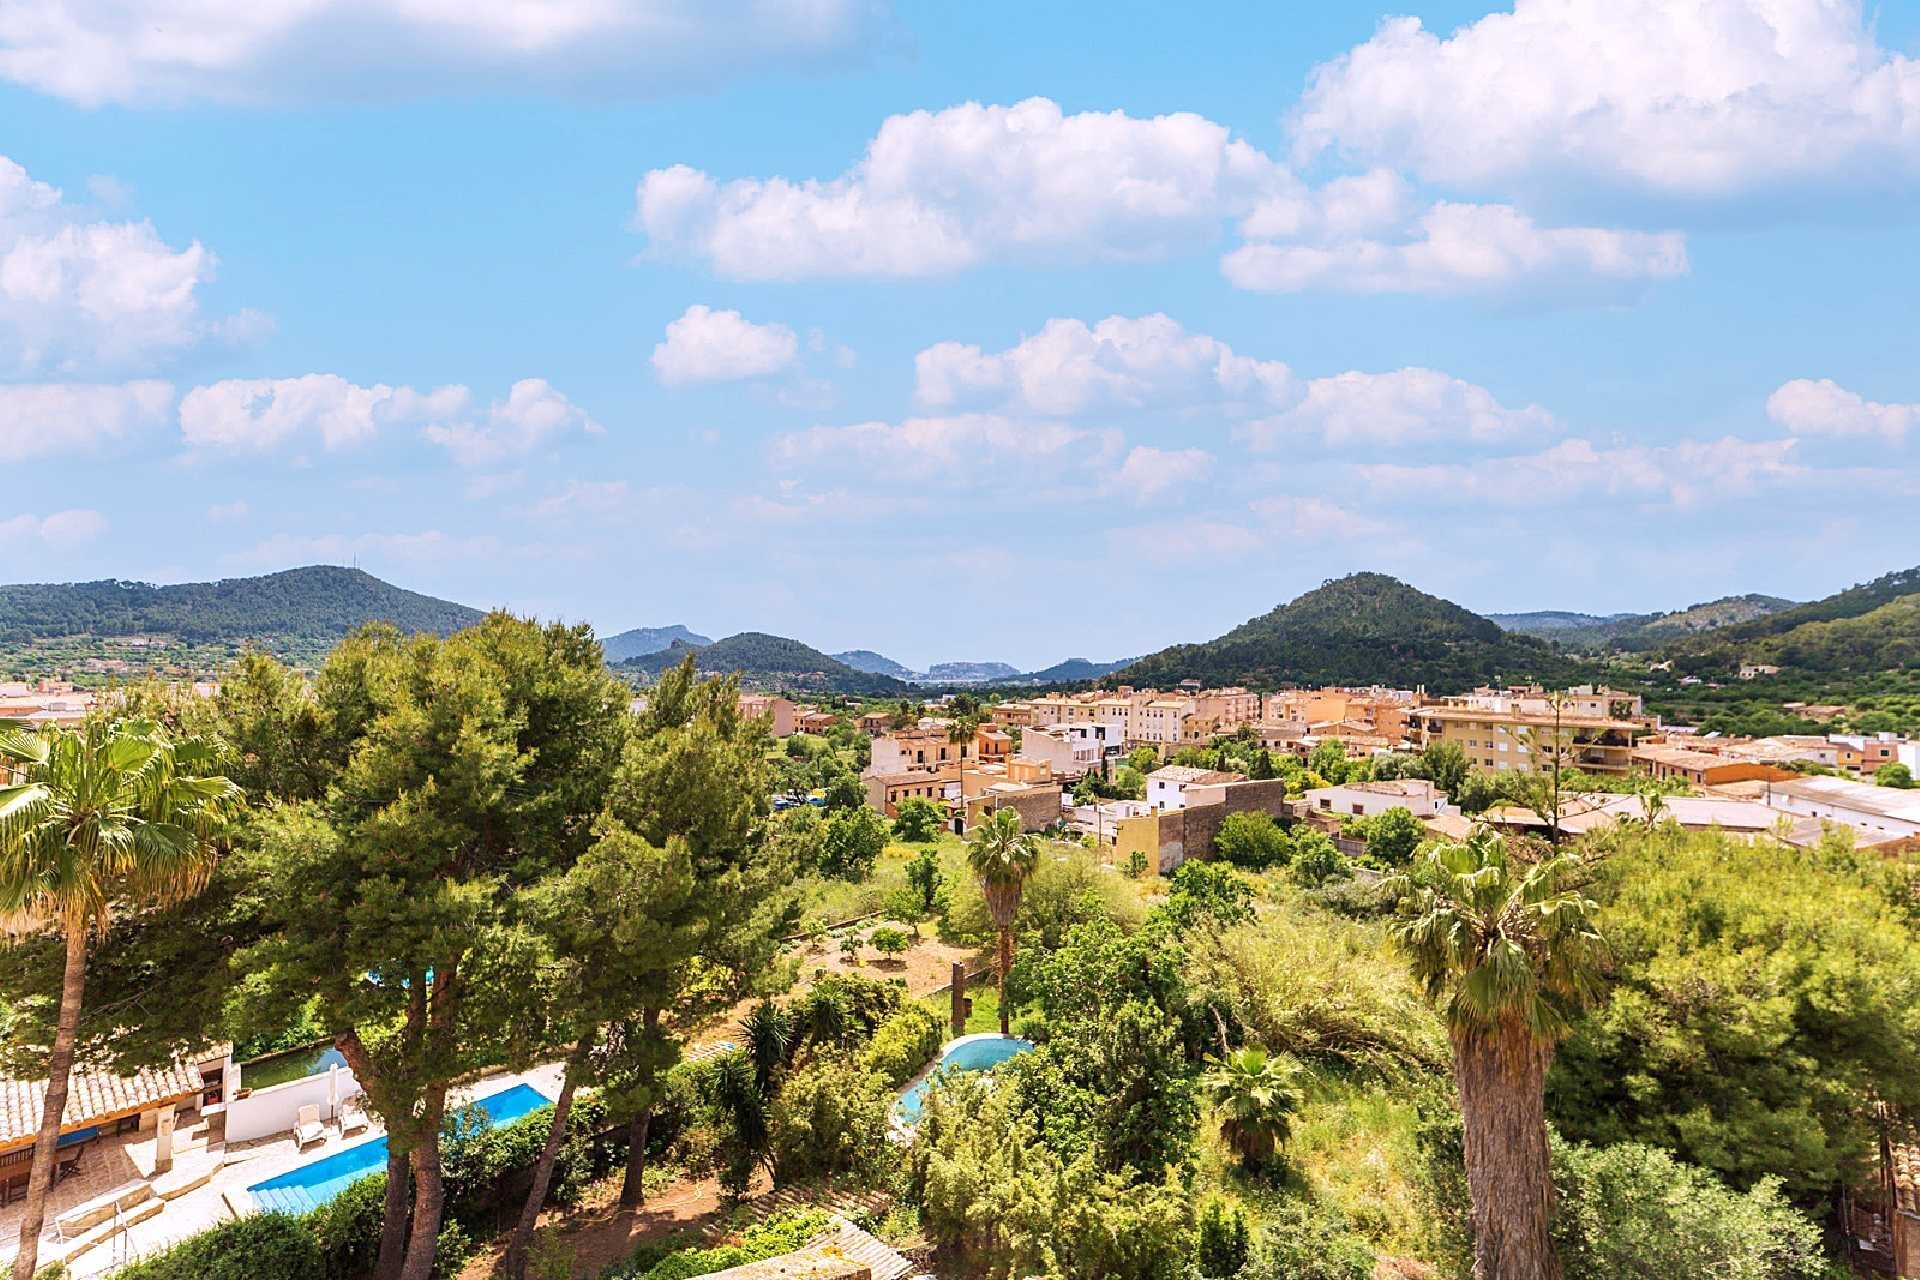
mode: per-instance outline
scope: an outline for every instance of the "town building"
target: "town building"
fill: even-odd
[[[1680,780],[1695,788],[1743,781],[1785,780],[1797,776],[1790,771],[1774,765],[1666,743],[1643,744],[1632,749],[1631,758],[1635,766],[1657,781]]]
[[[1146,803],[1156,811],[1180,810],[1190,803],[1190,792],[1225,783],[1245,780],[1242,775],[1229,771],[1200,769],[1195,767],[1171,765],[1155,770],[1147,776]],[[1201,802],[1196,795],[1191,802]]]
[[[1557,748],[1562,766],[1599,774],[1626,775],[1634,768],[1633,751],[1639,740],[1657,730],[1657,721],[1643,714],[1639,697],[1587,686],[1567,691],[1558,707],[1540,690],[1480,691],[1414,710],[1411,717],[1422,749],[1444,742],[1459,745],[1472,766],[1490,772],[1544,768]]]
[[[1446,793],[1437,789],[1431,781],[1420,779],[1403,779],[1351,783],[1308,790],[1297,807],[1308,814],[1368,818],[1377,816],[1392,808],[1403,808],[1418,819],[1430,818],[1450,808]]]
[[[741,693],[738,700],[739,710],[743,718],[754,720],[767,720],[772,737],[781,738],[790,736],[796,731],[796,712],[794,704],[786,698],[772,695]]]

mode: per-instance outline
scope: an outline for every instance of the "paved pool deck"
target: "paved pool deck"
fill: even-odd
[[[152,1135],[130,1135],[125,1143],[99,1142],[89,1149],[82,1172],[55,1188],[40,1252],[42,1266],[63,1258],[69,1243],[57,1232],[56,1219],[88,1204],[134,1193],[144,1184],[196,1184],[165,1202],[164,1207],[72,1260],[68,1271],[79,1280],[103,1275],[234,1217],[234,1203],[249,1204],[246,1187],[384,1134],[384,1126],[370,1117],[367,1129],[345,1136],[330,1122],[324,1140],[299,1148],[290,1132],[235,1145],[218,1144],[176,1155],[174,1172],[157,1181],[152,1175]],[[526,1072],[493,1074],[455,1092],[455,1106],[524,1082],[552,1098],[558,1094],[564,1067],[556,1062]],[[0,1209],[0,1270],[15,1257],[23,1204]]]

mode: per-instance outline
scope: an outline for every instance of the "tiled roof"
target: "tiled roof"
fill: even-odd
[[[164,1068],[143,1070],[132,1076],[122,1076],[105,1071],[78,1071],[72,1076],[63,1117],[62,1130],[79,1128],[113,1116],[133,1113],[167,1101],[198,1095],[205,1084],[196,1064],[177,1060]],[[0,1148],[31,1138],[39,1129],[44,1102],[47,1080],[0,1079]]]

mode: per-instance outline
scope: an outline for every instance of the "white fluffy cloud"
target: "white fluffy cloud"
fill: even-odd
[[[602,429],[582,410],[543,379],[525,379],[513,384],[506,399],[494,401],[483,415],[475,411],[471,390],[457,383],[426,391],[380,384],[363,387],[331,373],[283,379],[230,380],[192,389],[181,400],[179,417],[183,438],[190,448],[260,452],[314,438],[329,452],[364,444],[388,428],[418,428],[423,438],[448,450],[460,465],[486,465],[531,452],[558,435],[572,431],[596,434]]]
[[[1134,260],[1218,239],[1223,218],[1246,213],[1286,178],[1274,161],[1221,125],[1187,112],[1140,119],[1121,112],[1066,114],[1050,99],[1032,98],[1010,107],[970,103],[937,112],[919,111],[886,119],[858,165],[834,180],[742,179],[723,183],[684,165],[650,171],[638,185],[636,220],[657,252],[705,260],[725,278],[791,280],[828,277],[918,277],[949,273],[995,259]]]
[[[149,222],[105,222],[66,202],[57,188],[33,179],[15,162],[0,155],[0,363],[19,371],[59,371],[128,366],[179,351],[221,327],[208,325],[199,313],[198,291],[214,274],[215,257],[197,242],[180,249],[168,245]]]
[[[1250,504],[1251,510],[1268,530],[1285,534],[1296,540],[1350,539],[1378,538],[1395,532],[1393,525],[1350,509],[1323,497],[1281,495],[1259,499]]]
[[[646,97],[753,69],[828,65],[859,57],[891,27],[881,0],[496,0],[490,4],[449,0],[199,0],[188,6],[168,0],[11,0],[0,8],[0,77],[83,104],[347,100],[412,96],[444,90],[497,90],[503,84],[626,97]]]
[[[1128,451],[1108,483],[1110,490],[1136,503],[1144,504],[1180,493],[1197,483],[1211,471],[1214,460],[1211,454],[1199,449],[1166,450],[1151,446],[1135,446]]]
[[[1318,240],[1250,243],[1228,254],[1221,263],[1224,276],[1239,288],[1267,292],[1322,290],[1357,293],[1483,294],[1540,291],[1568,294],[1595,291],[1631,291],[1653,281],[1685,275],[1689,265],[1684,238],[1680,233],[1626,231],[1595,227],[1543,227],[1512,206],[1437,202],[1390,240],[1340,235]]]
[[[165,381],[148,380],[119,384],[0,384],[0,455],[12,460],[80,453],[163,424],[173,401],[173,387]]]
[[[1315,71],[1294,120],[1303,153],[1332,148],[1351,158],[1406,168],[1434,182],[1542,190],[1555,180],[1596,181],[1681,198],[1711,198],[1808,181],[1906,182],[1920,170],[1920,61],[1879,48],[1857,0],[1515,0],[1512,11],[1493,13],[1441,39],[1412,17],[1388,18],[1371,39]]]
[[[53,548],[67,548],[93,541],[106,531],[108,523],[104,515],[92,509],[68,509],[42,517],[29,514],[21,514],[0,521],[0,539],[10,543],[22,540],[34,540]]]
[[[1384,373],[1349,372],[1308,381],[1298,402],[1284,412],[1250,422],[1242,429],[1252,448],[1279,448],[1299,437],[1318,437],[1330,445],[1351,443],[1400,445],[1433,441],[1482,444],[1556,433],[1560,426],[1550,413],[1536,404],[1509,409],[1486,388],[1430,369],[1411,367]]]
[[[463,412],[470,396],[465,387],[449,386],[423,393],[408,387],[358,386],[334,374],[312,374],[294,378],[229,380],[191,389],[181,401],[179,417],[183,438],[191,448],[264,451],[300,438],[317,436],[324,449],[335,450],[367,442],[384,427],[424,423]]]
[[[465,466],[488,465],[533,452],[557,436],[573,433],[600,435],[604,429],[582,409],[543,379],[523,379],[513,384],[506,399],[493,401],[484,417],[430,424],[423,433],[426,439],[447,449],[456,462]]]
[[[753,379],[778,373],[793,365],[799,350],[799,339],[792,329],[782,324],[759,324],[746,320],[738,310],[715,310],[697,303],[666,327],[665,340],[655,346],[650,359],[660,381],[669,386]]]
[[[1472,465],[1450,464],[1423,466],[1368,464],[1354,468],[1362,480],[1384,495],[1417,499],[1438,505],[1466,504],[1566,510],[1570,521],[1603,518],[1600,512],[1565,505],[1583,499],[1625,499],[1685,508],[1702,505],[1709,500],[1749,494],[1767,486],[1796,481],[1807,473],[1795,460],[1796,440],[1751,441],[1729,436],[1714,440],[1685,440],[1666,445],[1634,444],[1602,448],[1585,439],[1569,439],[1532,454],[1498,458]]]
[[[923,350],[916,356],[916,396],[923,405],[936,408],[988,404],[1031,413],[1066,416],[1104,408],[1196,407],[1211,403],[1235,402],[1261,407],[1287,403],[1295,394],[1292,374],[1284,363],[1241,356],[1217,338],[1191,332],[1163,313],[1134,318],[1113,315],[1090,327],[1079,319],[1051,318],[1038,333],[1001,352],[986,353],[978,346],[947,342]]]
[[[1216,245],[1235,224],[1249,243],[1222,263],[1229,281],[1257,290],[1341,289],[1368,292],[1496,292],[1529,284],[1556,288],[1593,282],[1614,286],[1682,274],[1687,264],[1679,235],[1541,226],[1510,206],[1440,203],[1423,210],[1406,183],[1386,169],[1338,178],[1316,189],[1220,124],[1188,112],[1141,119],[1121,112],[1066,114],[1050,99],[1032,98],[1010,107],[975,104],[889,117],[856,166],[835,179],[749,178],[723,182],[684,164],[650,171],[638,185],[635,220],[656,254],[704,261],[723,277],[757,280],[932,277],[995,262],[1136,261]]]
[[[1085,429],[1058,422],[1031,422],[993,414],[965,414],[952,416],[915,418],[896,423],[875,421],[845,426],[818,426],[776,437],[772,446],[772,457],[781,464],[820,466],[855,463],[868,475],[876,464],[917,479],[938,477],[953,483],[1012,475],[1004,468],[1110,461],[1120,448],[1118,433]]]
[[[1777,388],[1768,399],[1766,406],[1769,418],[1789,431],[1806,436],[1879,436],[1893,443],[1904,439],[1908,431],[1920,423],[1920,404],[1872,402],[1828,379],[1794,379]]]

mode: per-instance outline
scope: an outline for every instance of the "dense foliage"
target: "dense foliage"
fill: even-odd
[[[1563,1046],[1551,1083],[1552,1115],[1567,1136],[1591,1142],[1639,1141],[1662,1147],[1747,1187],[1766,1174],[1779,1177],[1798,1196],[1817,1198],[1842,1181],[1862,1177],[1877,1153],[1877,1135],[1864,1099],[1920,1107],[1920,945],[1894,898],[1897,885],[1883,860],[1835,849],[1816,855],[1764,841],[1749,845],[1716,836],[1623,837],[1593,889],[1604,901],[1614,969],[1611,993]]]
[[[263,1213],[221,1223],[209,1230],[115,1272],[123,1280],[330,1280],[318,1239],[300,1219],[278,1213]]]

